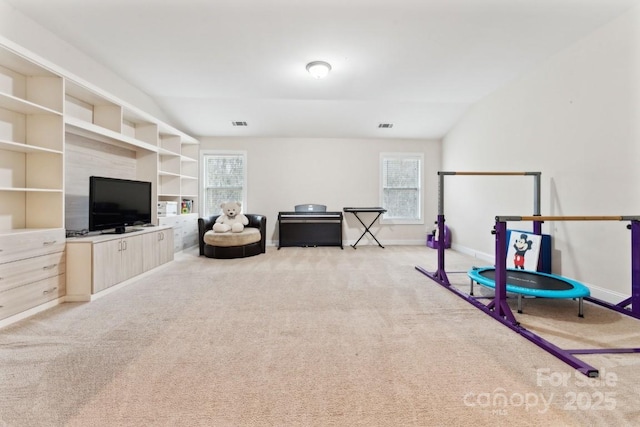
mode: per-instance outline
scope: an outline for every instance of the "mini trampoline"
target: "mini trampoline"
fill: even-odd
[[[506,269],[506,291],[517,294],[518,296],[518,312],[522,314],[522,303],[521,299],[522,295],[537,297],[563,299],[579,299],[579,316],[583,318],[583,297],[590,297],[590,291],[587,287],[580,283],[571,279],[556,275],[539,272],[513,269]],[[487,267],[483,268],[474,268],[468,271],[468,275],[471,280],[471,294],[473,294],[473,282],[495,289],[495,275],[496,271],[494,267]]]

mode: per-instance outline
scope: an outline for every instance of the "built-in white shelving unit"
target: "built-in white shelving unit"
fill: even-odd
[[[174,128],[132,109],[116,103],[95,89],[91,89],[71,82],[65,90],[65,101],[66,111],[65,120],[67,132],[133,150],[137,156],[136,179],[154,182],[155,200],[176,202],[180,206],[184,198],[191,201],[191,212],[197,211],[198,201],[197,181],[198,177],[198,141]],[[153,221],[157,223],[157,216]]]
[[[63,78],[9,50],[0,50],[0,202],[0,230],[63,228],[64,200],[63,175],[64,151],[63,102]],[[45,204],[48,208],[45,213],[42,208]]]
[[[65,228],[70,218],[82,211],[87,215],[88,209],[82,202],[84,196],[68,189],[87,177],[98,163],[114,177],[144,180],[152,183],[153,201],[175,201],[179,206],[187,199],[192,212],[198,212],[198,141],[192,137],[42,59],[7,40],[0,39],[0,327],[10,319],[28,315],[65,300],[69,272],[80,272],[98,282],[86,294],[100,292],[99,277],[90,269],[107,264],[77,265],[83,257],[67,256]],[[146,271],[173,259],[175,232],[165,225],[152,232],[147,229],[138,236],[131,235],[113,242],[126,242],[130,251],[144,252],[141,271]],[[197,223],[197,215],[185,213],[172,221],[191,234],[180,241],[191,242],[193,225]],[[95,238],[84,245],[76,238],[73,242],[74,248],[100,247]],[[161,226],[156,210],[152,209],[152,222]],[[116,283],[138,273],[134,268],[126,278],[115,278]],[[77,281],[70,286],[74,290],[85,285]],[[146,242],[141,249],[133,242]]]
[[[63,118],[64,78],[8,49],[0,49],[0,306],[0,323],[5,319],[58,300],[65,295],[64,218],[64,122]]]

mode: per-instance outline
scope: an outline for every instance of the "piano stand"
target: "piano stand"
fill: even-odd
[[[384,247],[376,238],[370,230],[373,225],[380,216],[387,211],[386,209],[379,207],[358,208],[350,207],[343,208],[344,212],[350,212],[354,214],[354,215],[363,226],[364,227],[364,231],[357,241],[352,246],[355,250],[357,245],[364,236],[368,233],[377,243],[379,247],[384,248]],[[359,216],[358,213],[371,213],[369,212],[378,213],[375,217],[370,223],[369,225],[366,225]]]

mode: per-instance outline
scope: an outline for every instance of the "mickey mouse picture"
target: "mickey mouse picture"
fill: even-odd
[[[516,239],[513,246],[516,251],[514,255],[514,268],[525,270],[525,253],[531,249],[533,244],[533,240],[529,240],[529,235],[522,233],[519,238]]]

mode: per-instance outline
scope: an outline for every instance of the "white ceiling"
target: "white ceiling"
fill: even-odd
[[[175,125],[196,136],[338,137],[343,138],[441,138],[472,104],[637,4],[638,0],[183,0],[5,0],[10,5],[101,63],[155,99]],[[305,64],[315,60],[329,61],[334,69],[326,79],[314,80],[306,73]],[[232,127],[231,121],[248,121],[247,128]],[[378,123],[394,123],[393,129],[378,129]]]

